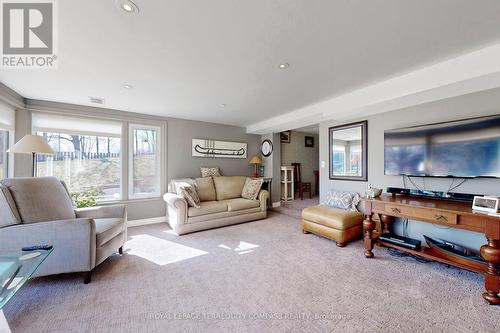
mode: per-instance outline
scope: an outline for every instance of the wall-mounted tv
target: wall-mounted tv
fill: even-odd
[[[446,177],[468,178],[481,177],[487,177],[500,178],[500,115],[484,117],[390,130],[385,131],[384,135],[385,165],[385,175],[396,175]]]

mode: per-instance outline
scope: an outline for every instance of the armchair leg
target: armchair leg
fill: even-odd
[[[118,250],[119,254],[122,255],[123,253],[123,246],[121,246]]]
[[[85,271],[84,280],[84,284],[89,284],[91,281],[93,270],[90,271],[86,272]]]

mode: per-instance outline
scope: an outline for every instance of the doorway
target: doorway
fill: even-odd
[[[313,199],[317,200],[319,193],[319,124],[287,131],[280,132],[281,158],[281,194],[282,204],[286,204],[289,201],[296,200]]]

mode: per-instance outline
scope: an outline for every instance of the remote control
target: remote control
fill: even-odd
[[[50,250],[54,247],[51,245],[36,245],[34,246],[24,247],[23,246],[22,251],[27,251],[44,250]]]

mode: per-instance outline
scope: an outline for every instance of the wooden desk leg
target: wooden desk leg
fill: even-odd
[[[391,227],[390,229],[390,224],[394,222],[395,221],[395,217],[381,214],[379,214],[379,216],[382,226],[382,233],[390,233]]]
[[[488,239],[488,244],[481,247],[480,252],[482,257],[488,264],[487,268],[484,274],[484,281],[486,292],[483,293],[482,297],[492,305],[500,305],[500,298],[498,294],[500,293],[500,271],[497,267],[497,265],[500,265],[500,240]]]
[[[372,238],[373,234],[373,230],[375,229],[376,225],[374,221],[372,219],[372,213],[366,214],[366,217],[363,222],[364,232],[365,257],[368,258],[373,258],[374,256],[373,252],[372,252],[375,240]]]

